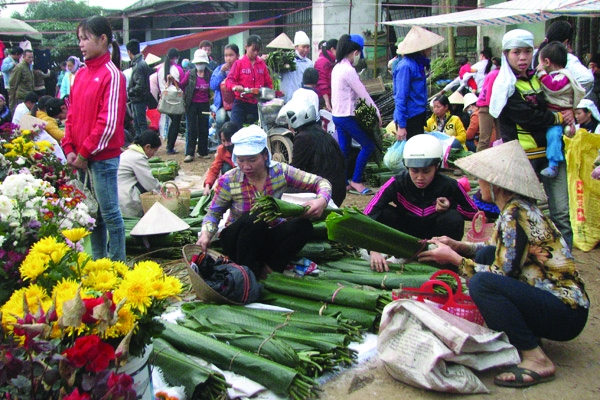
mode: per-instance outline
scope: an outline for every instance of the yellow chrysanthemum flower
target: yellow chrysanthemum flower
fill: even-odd
[[[121,261],[114,261],[113,263],[113,267],[114,271],[119,277],[123,277],[130,269],[128,265]]]
[[[172,296],[176,296],[180,294],[182,290],[182,285],[181,281],[177,278],[170,276],[165,276],[164,278],[159,280],[153,281],[153,287],[156,291],[156,295],[155,295],[157,299],[164,299]]]
[[[57,314],[59,317],[62,316],[62,309],[64,302],[72,299],[75,297],[79,284],[76,280],[72,279],[67,279],[65,278],[56,284],[53,289],[52,296],[56,298],[56,302]]]
[[[40,275],[44,273],[49,266],[48,262],[50,258],[48,255],[34,252],[30,252],[19,267],[19,271],[21,276],[24,280],[33,280],[37,279]]]
[[[145,275],[149,279],[156,279],[161,278],[164,274],[162,267],[157,263],[153,261],[147,260],[136,263],[133,269],[134,272],[141,273]]]
[[[70,250],[69,246],[63,243],[58,243],[54,251],[50,254],[51,260],[56,264],[60,263],[63,258]]]
[[[122,299],[126,298],[127,303],[133,310],[137,310],[141,313],[145,315],[147,308],[151,306],[153,298],[155,294],[151,282],[143,277],[128,274],[126,279],[122,280],[118,288],[114,292],[114,296],[113,301],[118,304]]]
[[[110,270],[108,271],[112,271],[113,267],[113,263],[110,259],[106,258],[101,259],[93,260],[88,261],[84,268],[83,272],[88,275],[96,272]]]
[[[1,307],[2,317],[2,326],[10,332],[12,332],[13,327],[12,326],[16,321],[17,317],[23,317],[24,313],[23,302],[23,296],[25,296],[27,300],[27,305],[31,314],[39,313],[40,304],[46,303],[50,300],[44,288],[38,285],[32,285],[28,287],[19,289],[14,292],[6,303]]]
[[[104,336],[108,338],[112,338],[123,337],[133,329],[137,321],[137,317],[135,315],[128,306],[125,306],[119,310],[118,315],[117,323],[109,327],[106,331]]]
[[[83,281],[84,285],[94,290],[102,292],[110,291],[116,287],[119,281],[117,277],[112,270],[97,271],[97,270],[87,275],[87,276]]]
[[[36,141],[37,148],[38,148],[40,152],[47,152],[52,150],[53,149],[53,145],[48,141],[46,140],[42,140],[37,142]]]
[[[81,228],[76,228],[65,230],[62,231],[62,235],[66,238],[70,240],[71,242],[75,243],[79,241],[89,235],[91,232],[84,228],[79,227]]]
[[[33,244],[30,251],[48,255],[50,255],[56,250],[58,245],[64,245],[64,243],[59,243],[54,236],[49,236],[39,240],[39,241]]]

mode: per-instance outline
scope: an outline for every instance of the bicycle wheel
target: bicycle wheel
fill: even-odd
[[[292,154],[293,144],[291,140],[287,137],[282,135],[273,135],[269,137],[272,156],[273,160],[277,162],[282,162],[290,164],[292,160]]]

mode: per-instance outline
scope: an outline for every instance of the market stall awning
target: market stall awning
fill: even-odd
[[[562,16],[600,16],[600,1],[596,0],[512,0],[486,7],[465,11],[418,18],[383,22],[384,24],[396,26],[417,26],[437,28],[446,27],[508,25],[526,23],[536,23]]]
[[[170,48],[176,48],[180,51],[186,50],[197,47],[202,40],[217,41],[247,30],[256,27],[265,26],[281,16],[276,16],[260,20],[245,23],[233,26],[226,26],[192,34],[179,36],[162,42],[146,46],[142,51],[144,55],[152,53],[158,56],[162,56],[166,54]]]
[[[21,20],[10,18],[0,18],[0,39],[6,41],[6,40],[21,41],[25,38],[31,41],[36,41],[38,42],[42,40],[42,34],[37,31],[37,30],[27,23]]]

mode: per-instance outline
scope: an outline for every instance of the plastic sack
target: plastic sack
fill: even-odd
[[[576,248],[586,252],[592,250],[600,241],[600,181],[593,179],[591,175],[594,168],[594,161],[598,155],[597,151],[600,147],[600,135],[579,129],[573,138],[564,137],[567,167],[567,175],[569,198],[570,217],[573,233],[573,243]]]
[[[517,350],[509,343],[505,333],[493,331],[487,328],[470,322],[431,305],[414,300],[398,300],[386,305],[382,314],[377,348],[379,357],[388,373],[396,379],[415,387],[443,392],[462,393],[489,393],[488,389],[470,369],[483,370],[495,367],[518,364],[520,360]]]
[[[383,161],[385,166],[390,169],[393,173],[397,174],[404,168],[403,159],[403,152],[406,140],[400,141],[395,141],[388,149],[384,156]]]

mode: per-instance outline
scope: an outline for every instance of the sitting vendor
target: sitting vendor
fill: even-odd
[[[466,131],[464,125],[459,116],[452,114],[450,110],[450,100],[444,95],[435,98],[432,103],[433,103],[432,109],[433,113],[431,117],[427,120],[425,130],[427,132],[441,132],[456,139],[460,143],[456,143],[451,147],[462,148],[466,148]]]
[[[56,120],[64,121],[66,119],[67,109],[63,100],[51,97],[52,96],[41,96],[35,108],[35,115],[32,109],[32,115],[46,122],[44,129],[49,135],[59,142],[64,136],[64,129],[60,129]]]
[[[364,213],[375,220],[400,231],[419,238],[430,238],[436,236],[448,236],[460,241],[464,233],[464,221],[472,219],[477,211],[477,208],[469,196],[457,181],[438,172],[442,161],[443,151],[439,140],[429,135],[422,134],[414,136],[407,141],[404,148],[403,159],[406,169],[387,181],[365,208]],[[388,266],[381,254],[371,251],[371,269],[379,271],[388,271]]]
[[[319,218],[331,198],[331,184],[325,179],[285,164],[272,161],[267,145],[267,135],[259,126],[252,125],[239,130],[232,138],[234,163],[238,166],[220,177],[215,186],[215,195],[202,222],[202,233],[197,243],[203,251],[207,250],[212,239],[217,233],[219,223],[226,211],[230,211],[229,216],[219,236],[223,251],[235,262],[249,267],[258,278],[263,278],[272,271],[282,272],[290,261],[304,246],[314,233],[310,219]],[[270,196],[280,199],[288,187],[299,189],[317,194],[317,198],[308,201],[303,205],[309,207],[302,217],[286,219],[278,219],[270,223],[258,220],[256,215],[249,212],[259,196]]]
[[[209,194],[213,185],[219,176],[219,175],[224,173],[235,167],[232,158],[233,145],[231,141],[232,136],[239,130],[239,126],[235,123],[230,121],[224,123],[219,130],[221,144],[217,147],[215,159],[212,163],[207,173],[204,183],[203,195],[205,196]]]
[[[121,212],[124,217],[139,217],[143,216],[143,210],[140,195],[147,192],[160,189],[160,182],[152,175],[152,171],[148,161],[149,158],[153,157],[161,145],[161,141],[158,132],[151,130],[146,130],[136,137],[133,143],[121,154],[120,159],[117,177],[118,181],[118,195]]]

